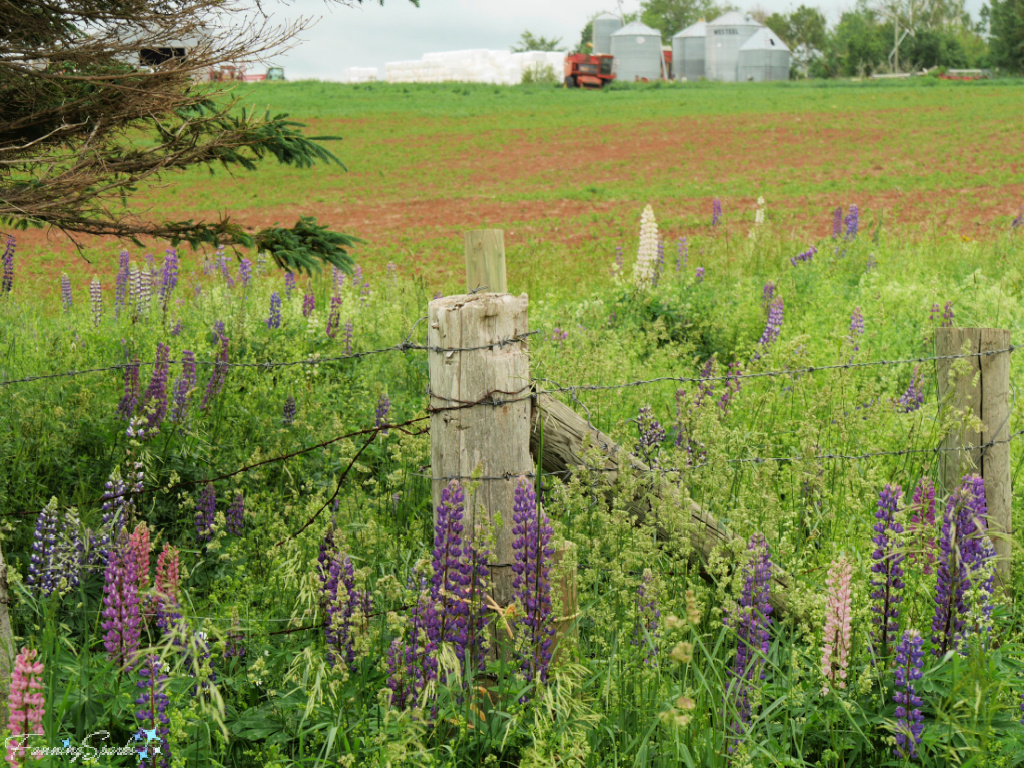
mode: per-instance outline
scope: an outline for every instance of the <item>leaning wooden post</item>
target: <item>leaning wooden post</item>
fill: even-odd
[[[467,498],[464,531],[472,537],[481,525],[492,526],[496,541],[490,557],[494,599],[501,605],[512,603],[512,512],[516,478],[534,473],[530,452],[530,376],[526,337],[528,330],[528,297],[505,294],[504,254],[500,229],[494,236],[466,238],[467,280],[471,290],[487,284],[486,292],[446,297],[429,302],[428,335],[430,384],[432,492],[435,510],[439,503],[442,489],[453,478],[466,485],[476,471],[482,478],[474,495]]]
[[[1010,331],[998,329],[962,328],[939,328],[936,332],[936,354],[938,358],[960,355],[965,348],[978,355],[959,359],[940,359],[936,361],[939,401],[962,413],[963,417],[944,439],[939,464],[941,482],[947,493],[954,492],[966,472],[976,472],[984,479],[989,528],[997,554],[996,571],[997,583],[1008,591],[1010,586],[1012,529],[1010,447],[1009,442],[1009,389]],[[966,363],[967,373],[963,375],[951,374],[953,365]],[[980,433],[965,421],[979,419],[983,426]]]

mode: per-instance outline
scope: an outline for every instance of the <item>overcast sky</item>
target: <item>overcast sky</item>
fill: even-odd
[[[343,68],[357,66],[382,68],[386,62],[419,59],[424,53],[468,49],[508,49],[525,29],[542,36],[561,38],[564,45],[575,45],[586,22],[592,15],[604,11],[617,12],[617,0],[421,0],[419,9],[406,0],[387,0],[382,8],[375,0],[365,0],[364,6],[348,7],[336,2],[325,3],[321,0],[292,0],[286,4],[265,3],[264,7],[279,21],[305,16],[319,17],[319,22],[302,34],[302,42],[286,54],[276,57],[274,63],[284,66],[288,80],[315,78],[326,80],[339,79]],[[802,3],[820,8],[832,24],[842,12],[854,7],[854,0],[734,0],[744,11],[759,5],[769,12],[787,12]],[[622,0],[624,12],[637,11],[640,0]],[[967,0],[967,9],[976,18],[982,0]]]

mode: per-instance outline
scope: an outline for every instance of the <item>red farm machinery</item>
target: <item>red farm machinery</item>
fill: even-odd
[[[584,88],[599,89],[616,77],[612,70],[613,66],[613,56],[606,54],[596,54],[577,53],[566,56],[564,64],[564,83],[567,88]]]

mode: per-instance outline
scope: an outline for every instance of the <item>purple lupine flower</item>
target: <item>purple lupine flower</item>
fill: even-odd
[[[767,312],[771,304],[775,294],[776,286],[773,281],[769,281],[763,286],[762,297],[762,304],[763,310]]]
[[[371,595],[358,589],[355,584],[354,568],[349,557],[338,550],[335,546],[333,531],[329,530],[320,546],[317,569],[320,585],[321,603],[326,616],[325,629],[325,640],[328,646],[327,660],[333,667],[338,657],[351,667],[355,659],[354,632],[357,622],[366,622],[372,610]]]
[[[854,239],[857,235],[859,223],[859,211],[857,205],[851,205],[848,213],[844,220],[846,228],[845,237],[846,240]]]
[[[865,327],[863,315],[860,307],[856,306],[852,314],[850,322],[850,337],[854,344],[854,350],[858,352],[859,346],[858,337],[863,336]]]
[[[881,493],[875,518],[878,522],[874,526],[875,535],[872,540],[876,547],[872,555],[873,563],[870,570],[874,575],[870,581],[873,589],[871,593],[874,630],[873,637],[880,649],[879,658],[886,659],[898,636],[899,624],[899,605],[902,601],[904,586],[902,564],[904,557],[897,539],[903,532],[903,527],[895,518],[902,493],[901,487],[886,484]]]
[[[296,289],[296,283],[294,274],[290,271],[285,273],[285,288],[286,294],[285,298],[290,298],[292,294]]]
[[[363,274],[361,266],[354,264],[352,274],[352,285],[355,286],[360,284],[362,280],[362,274]]]
[[[535,489],[524,477],[520,477],[514,493],[512,542],[513,560],[512,569],[514,573],[513,588],[524,609],[520,623],[525,631],[525,638],[520,653],[522,660],[522,670],[527,683],[539,678],[543,682],[547,680],[547,671],[550,663],[554,629],[551,613],[550,580],[550,563],[553,553],[550,543],[553,530],[546,515],[537,505]]]
[[[765,328],[761,337],[758,342],[760,346],[766,348],[772,344],[780,335],[784,318],[784,302],[782,297],[777,297],[771,304],[768,317]],[[756,357],[760,357],[759,353]]]
[[[243,494],[238,493],[231,505],[227,508],[225,527],[228,532],[240,536],[244,534],[244,519],[245,515]]]
[[[729,669],[729,681],[726,694],[737,715],[730,728],[734,742],[742,736],[750,720],[751,712],[750,692],[755,681],[765,679],[764,660],[770,648],[769,629],[771,622],[770,588],[772,565],[768,544],[763,534],[754,533],[748,543],[749,558],[743,568],[744,587],[735,611],[725,620],[737,630],[737,650],[733,665]],[[731,744],[728,750],[733,751],[735,745]]]
[[[391,404],[387,394],[382,392],[377,403],[375,411],[375,427],[379,428],[383,425],[387,425],[387,419]],[[389,432],[387,428],[379,430],[382,436],[387,436]]]
[[[198,543],[206,543],[212,540],[216,511],[216,493],[212,483],[208,483],[197,499],[195,524]]]
[[[434,530],[433,563],[433,575],[431,585],[431,594],[438,617],[438,642],[450,642],[462,666],[465,660],[470,613],[469,590],[474,577],[464,555],[463,536],[464,492],[458,480],[451,480],[442,491],[440,503],[436,510]]]
[[[714,198],[712,205],[712,219],[711,223],[713,227],[718,225],[722,216],[722,208],[720,200],[718,198]]]
[[[98,327],[101,321],[103,312],[102,295],[102,291],[100,282],[98,278],[94,276],[90,284],[90,296],[92,315],[93,315],[94,327]]]
[[[160,754],[160,768],[169,768],[172,757],[168,741],[169,729],[169,718],[166,712],[169,701],[166,691],[168,677],[163,672],[163,663],[159,655],[153,654],[145,658],[139,670],[139,679],[137,686],[141,692],[134,702],[139,708],[134,714],[141,727],[136,734],[136,742],[146,741],[136,748],[140,767],[153,768],[156,764],[156,754]],[[147,734],[155,734],[158,744],[150,746],[151,739]]]
[[[271,295],[270,300],[270,310],[268,318],[265,322],[268,328],[275,329],[280,328],[281,324],[281,298],[278,292],[274,291]]]
[[[134,413],[138,402],[140,385],[140,360],[136,357],[127,365],[123,368],[124,386],[124,394],[117,407],[117,416],[124,421],[129,421]]]
[[[311,315],[315,308],[315,297],[313,292],[309,291],[304,294],[302,310],[303,316],[307,318]]]
[[[173,406],[170,417],[172,421],[179,424],[185,422],[187,418],[189,399],[197,384],[197,376],[195,356],[194,352],[190,350],[183,350],[182,355],[182,373],[175,381],[173,387]]]
[[[837,241],[842,233],[843,214],[842,207],[838,206],[833,213],[833,217],[832,238]]]
[[[370,292],[370,285],[368,282],[363,284],[360,290],[360,297],[361,303],[365,304],[369,300]]]
[[[70,313],[73,304],[72,297],[72,292],[70,280],[66,272],[61,274],[61,286],[62,306],[65,313]]]
[[[943,313],[941,327],[952,327],[954,316],[952,301],[947,301]]]
[[[421,579],[416,602],[411,611],[408,631],[405,637],[394,639],[388,653],[388,674],[387,685],[392,690],[391,705],[401,708],[424,703],[421,699],[428,684],[437,679],[438,664],[436,658],[438,630],[438,619],[426,579]]]
[[[687,264],[688,254],[687,238],[684,236],[679,238],[677,246],[677,255],[676,272],[678,273],[685,269]]]
[[[936,609],[932,624],[932,639],[933,653],[940,657],[950,650],[957,647],[963,638],[966,611],[965,594],[983,577],[985,562],[995,554],[985,538],[987,529],[987,511],[984,482],[980,476],[970,475],[964,477],[961,485],[949,498],[944,514],[939,543],[936,594]],[[981,585],[984,592],[992,593],[992,581],[990,573]],[[985,612],[991,612],[991,605],[986,605]]]
[[[53,552],[56,547],[58,518],[57,520],[56,496],[42,510],[37,518],[26,582],[31,592],[40,596],[48,596],[55,590],[55,585],[52,569],[52,560]]]
[[[229,288],[234,287],[234,280],[231,275],[229,264],[225,254],[225,250],[222,245],[218,250],[218,261],[222,276]]]
[[[929,318],[929,322],[934,323],[936,319],[942,311],[938,303],[933,303],[930,310]]]
[[[568,339],[569,334],[567,330],[564,330],[556,326],[553,331],[549,339],[557,344],[559,344]]]
[[[742,373],[741,365],[739,361],[735,361],[730,364],[722,394],[719,400],[719,406],[723,413],[726,413],[735,395],[739,392]]]
[[[145,428],[147,436],[160,426],[167,412],[167,381],[169,373],[169,360],[170,346],[158,342],[155,365],[150,382],[140,401],[139,408],[140,412],[146,416]]]
[[[351,357],[353,348],[354,328],[352,319],[348,319],[344,327],[346,355]]]
[[[930,478],[922,476],[916,486],[912,500],[912,507],[913,513],[909,519],[910,531],[914,544],[908,554],[908,559],[915,564],[920,558],[923,563],[922,572],[929,576],[932,572],[932,565],[935,561],[935,549],[936,543],[934,532],[936,513],[935,488]]]
[[[8,236],[6,240],[5,249],[0,260],[2,263],[2,281],[0,281],[0,293],[7,294],[13,292],[14,272],[14,260],[16,241],[13,236]]]
[[[177,285],[179,276],[179,258],[176,249],[166,249],[160,289],[160,295],[163,301],[165,310],[172,294]]]
[[[397,282],[397,272],[398,268],[396,264],[392,262],[388,262],[386,269],[389,280],[393,283]]]
[[[228,357],[229,340],[225,335],[220,335],[221,347],[217,354],[215,361],[214,369],[208,382],[204,397],[200,406],[200,410],[205,410],[213,399],[219,394],[225,382],[228,370]]]
[[[124,308],[128,295],[130,267],[130,253],[126,250],[122,250],[120,254],[119,269],[116,277],[115,290],[115,318],[119,318],[121,312]]]
[[[134,483],[131,484],[122,479],[119,469],[115,468],[106,482],[101,507],[102,514],[100,530],[92,536],[91,561],[98,562],[104,566],[109,562],[111,549],[118,540],[135,509],[134,494],[142,491],[144,476],[142,462],[135,462]]]
[[[284,402],[282,423],[284,427],[292,424],[296,415],[297,407],[295,398],[291,395],[289,395]]]
[[[338,295],[344,289],[345,283],[345,275],[344,271],[335,266],[332,265],[332,283],[334,295]]]
[[[240,277],[243,287],[248,287],[252,274],[252,262],[247,258],[243,257],[240,262],[239,271]]]
[[[694,403],[694,408],[699,409],[703,404],[706,399],[712,398],[714,394],[716,374],[716,358],[712,357],[705,362],[700,371],[696,397]]]
[[[923,403],[923,380],[920,374],[919,366],[915,366],[912,373],[911,381],[908,387],[898,400],[897,405],[897,411],[904,413],[912,412],[918,410]]]
[[[897,705],[895,712],[896,720],[896,738],[895,757],[903,759],[915,759],[924,727],[921,698],[917,695],[915,682],[922,678],[922,668],[924,653],[922,649],[923,639],[916,630],[908,630],[903,633],[902,639],[896,649],[895,688],[894,700]]]
[[[622,274],[624,265],[623,248],[621,244],[615,246],[615,250],[616,256],[613,268],[613,275]]]
[[[335,295],[330,298],[330,309],[328,314],[328,318],[325,331],[327,336],[333,339],[336,335],[340,322],[340,309],[342,302],[341,296]]]
[[[813,246],[806,251],[801,253],[794,257],[790,257],[791,265],[795,267],[798,261],[801,262],[808,262],[813,260],[813,256],[817,254],[817,248]]]
[[[104,644],[109,659],[119,666],[130,666],[139,647],[140,637],[139,601],[137,587],[138,575],[135,569],[134,558],[130,557],[126,532],[122,531],[110,553],[104,575],[102,623],[101,627],[105,631]]]
[[[657,466],[659,450],[666,436],[665,430],[654,417],[653,411],[650,405],[645,405],[640,408],[636,422],[638,430],[638,442],[636,452],[637,457],[652,467]]]
[[[663,240],[659,239],[657,243],[656,259],[653,278],[652,279],[652,287],[657,285],[660,278],[664,272],[665,264],[665,244]]]
[[[658,632],[660,613],[654,596],[647,593],[653,579],[653,575],[649,569],[645,569],[640,583],[637,588],[635,605],[636,609],[636,614],[633,637],[631,641],[632,645],[639,647],[646,646],[645,663],[649,665],[656,662],[658,650]]]
[[[694,279],[695,283],[699,284],[703,282],[705,275],[705,269],[702,265],[696,268]]]

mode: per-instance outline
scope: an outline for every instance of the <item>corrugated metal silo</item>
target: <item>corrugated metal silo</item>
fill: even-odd
[[[705,69],[707,79],[723,82],[736,82],[738,73],[738,53],[743,44],[762,26],[750,16],[733,11],[725,14],[707,24],[705,47]]]
[[[617,80],[631,82],[638,78],[645,78],[649,80],[660,79],[662,74],[662,46],[660,32],[639,22],[631,22],[611,35],[611,52],[614,57],[613,65]]]
[[[623,27],[623,23],[619,17],[609,14],[602,14],[594,19],[592,30],[593,46],[592,53],[597,54],[611,54],[611,35]]]
[[[769,81],[789,79],[790,51],[783,41],[766,26],[755,32],[738,51],[738,76],[740,81]]]
[[[675,34],[672,39],[673,63],[673,73],[676,80],[694,81],[705,77],[705,43],[707,23],[703,21],[699,21]]]

